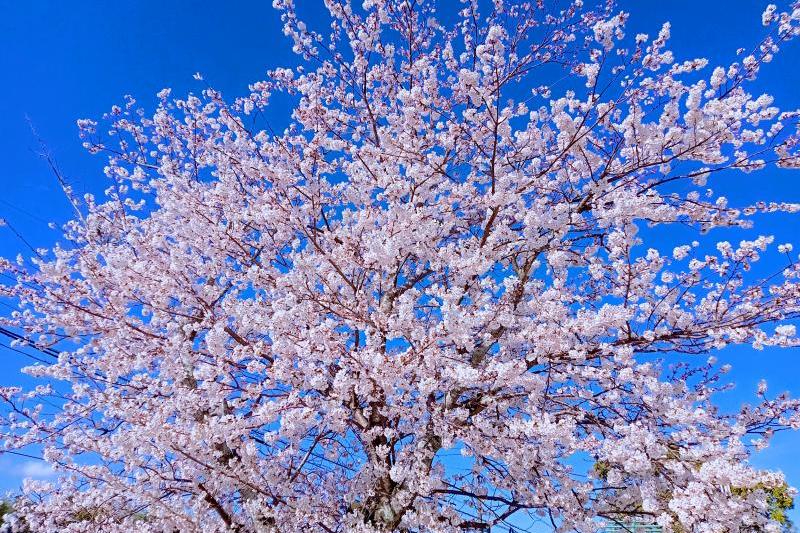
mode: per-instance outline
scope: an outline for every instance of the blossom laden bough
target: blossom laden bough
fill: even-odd
[[[755,214],[799,211],[796,204],[759,202],[737,207],[708,189],[723,172],[799,167],[797,111],[781,111],[771,96],[750,94],[751,81],[800,30],[800,5],[765,10],[766,37],[736,62],[711,68],[705,59],[678,60],[669,49],[670,25],[654,36],[625,34],[629,16],[610,5],[575,1],[565,8],[543,2],[465,1],[452,28],[440,24],[432,2],[326,0],[331,31],[320,34],[299,17],[291,0],[274,0],[300,63],[272,71],[231,104],[212,88],[179,100],[165,89],[152,116],[129,98],[101,121],[78,122],[87,150],[108,156],[106,197],[70,197],[77,217],[63,227],[66,243],[27,261],[2,261],[2,269],[17,281],[1,290],[20,304],[5,325],[55,357],[26,371],[52,384],[32,390],[0,389],[4,451],[40,449],[59,477],[27,482],[12,514],[34,531],[450,532],[543,521],[559,531],[596,531],[603,521],[648,520],[672,531],[770,531],[779,527],[769,500],[790,495],[781,473],[757,470],[746,459],[776,431],[800,426],[799,401],[758,388],[757,402],[735,414],[722,414],[712,402],[730,366],[696,358],[732,345],[797,346],[794,322],[800,311],[800,271],[789,244],[775,245],[773,237],[744,235],[739,243],[711,241],[714,228],[750,228]],[[291,124],[281,133],[259,126],[276,92],[292,100]],[[690,242],[652,239],[653,232],[678,225],[697,231]],[[779,272],[764,272],[759,260],[770,253],[782,260]]]

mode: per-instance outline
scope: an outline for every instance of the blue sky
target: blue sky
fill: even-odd
[[[39,147],[32,125],[78,193],[103,190],[103,158],[90,156],[80,147],[75,122],[77,118],[97,118],[129,93],[150,107],[158,90],[170,86],[176,96],[201,89],[191,75],[199,70],[210,84],[231,98],[245,93],[248,83],[259,80],[268,68],[292,63],[291,46],[280,31],[280,21],[269,0],[118,0],[112,1],[0,0],[0,161],[0,218],[6,219],[34,246],[50,246],[59,236],[47,227],[47,221],[63,222],[69,217],[70,209],[46,163],[37,154]],[[711,67],[731,61],[738,46],[752,47],[761,36],[760,15],[766,2],[750,0],[623,0],[620,6],[631,13],[627,32],[656,34],[663,21],[672,21],[672,48],[680,60],[703,55],[711,60]],[[759,378],[767,378],[772,392],[787,390],[800,395],[798,351],[765,350],[760,353],[748,348],[733,348],[719,354],[720,361],[733,363],[732,379],[739,385],[720,401],[729,409],[751,399]],[[730,175],[719,188],[736,203],[757,196],[761,199],[800,202],[799,173],[771,170],[752,176]],[[764,71],[755,91],[770,91],[781,108],[800,107],[800,42],[790,44]],[[784,469],[791,484],[800,487],[800,434],[778,434],[771,448],[754,459],[760,466]],[[24,475],[43,476],[48,472],[24,459],[0,455],[0,491],[16,488]],[[791,240],[798,227],[796,215],[759,219],[754,233],[775,233],[778,241]],[[17,370],[29,360],[0,346],[0,386],[22,383]],[[26,245],[6,228],[0,228],[0,255],[28,254]],[[322,0],[297,0],[301,10],[313,15]],[[279,106],[272,111],[278,124],[284,121],[286,110]],[[443,11],[457,2],[440,1]],[[800,511],[793,512],[794,520],[800,522]]]

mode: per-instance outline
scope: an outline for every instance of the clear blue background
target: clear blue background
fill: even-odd
[[[282,36],[279,18],[268,0],[251,1],[127,0],[88,1],[0,0],[0,217],[5,218],[34,246],[50,246],[59,236],[47,227],[47,221],[64,222],[70,215],[69,207],[46,163],[36,155],[40,146],[29,125],[33,125],[77,193],[102,191],[104,159],[90,156],[80,147],[75,122],[77,118],[97,118],[129,93],[150,108],[157,90],[171,86],[174,96],[201,89],[191,74],[200,70],[208,82],[230,98],[246,93],[248,83],[261,79],[267,68],[294,63],[289,42]],[[766,2],[747,0],[624,0],[620,6],[631,13],[627,32],[656,34],[664,20],[672,21],[672,47],[679,61],[699,56],[711,59],[708,71],[717,64],[728,65],[740,45],[750,49],[764,33],[759,20]],[[732,376],[738,387],[719,401],[730,410],[751,399],[759,378],[766,377],[772,392],[787,390],[799,395],[797,350],[766,350],[759,353],[747,347],[729,349],[719,354],[720,361],[734,364]],[[753,175],[729,175],[719,187],[737,204],[753,199],[800,201],[799,173],[770,170]],[[764,72],[754,92],[771,91],[781,108],[800,107],[800,42],[791,43]],[[778,434],[771,448],[754,458],[759,466],[782,469],[792,485],[800,486],[800,433]],[[0,492],[16,488],[24,475],[47,476],[47,472],[30,460],[0,455]],[[762,218],[753,233],[774,233],[800,247],[798,216]],[[0,347],[0,386],[27,382],[17,371],[30,360]],[[0,228],[0,256],[28,255],[27,246],[7,228]],[[319,20],[322,0],[296,0],[302,11]],[[287,109],[277,106],[270,111],[276,123],[284,123]],[[456,0],[440,1],[442,11],[457,6]],[[800,523],[800,511],[792,512],[793,519]]]

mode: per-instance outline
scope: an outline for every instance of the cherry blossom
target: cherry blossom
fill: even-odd
[[[800,167],[798,110],[782,110],[772,96],[753,93],[753,79],[800,30],[800,3],[765,10],[763,39],[722,66],[672,54],[669,23],[653,37],[628,31],[629,17],[608,2],[462,2],[454,24],[439,23],[433,2],[400,0],[325,0],[331,26],[317,29],[298,15],[292,0],[275,0],[298,64],[272,70],[239,99],[229,100],[195,76],[203,91],[179,99],[164,89],[154,113],[142,109],[131,96],[99,120],[78,121],[85,148],[107,158],[108,187],[102,198],[66,190],[76,217],[63,227],[63,242],[28,259],[2,260],[0,268],[16,281],[0,288],[19,308],[3,324],[53,360],[25,369],[43,382],[36,389],[0,388],[2,452],[40,453],[57,476],[25,482],[12,519],[33,531],[450,532],[546,523],[555,531],[594,532],[605,524],[637,518],[676,532],[778,531],[768,509],[769,491],[786,485],[781,473],[756,469],[748,460],[778,430],[800,428],[800,402],[761,386],[740,413],[721,412],[713,399],[728,388],[726,346],[798,346],[794,322],[800,312],[800,267],[790,245],[751,231],[756,216],[800,211],[795,203],[733,203],[709,189],[726,173]],[[291,102],[288,128],[274,132],[263,118],[278,93]]]

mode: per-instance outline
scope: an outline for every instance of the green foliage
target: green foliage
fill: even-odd
[[[91,508],[84,508],[79,510],[73,514],[73,520],[76,522],[96,522],[101,518],[103,513],[101,507],[95,507]]]
[[[611,467],[609,463],[603,460],[599,460],[595,462],[593,468],[598,478],[604,481],[607,480],[608,473],[610,472]]]
[[[731,487],[731,494],[743,498],[757,491],[762,491],[766,494],[767,498],[769,518],[777,522],[782,525],[784,531],[795,531],[792,523],[788,516],[788,511],[794,509],[794,500],[789,485],[784,482],[783,484],[771,487],[761,483],[751,487]],[[606,481],[612,466],[607,461],[599,460],[594,463],[593,468],[594,472],[598,479]],[[676,521],[673,527],[673,531],[682,532],[683,528]],[[662,496],[668,500],[671,495],[668,493]]]
[[[764,491],[767,495],[767,500],[769,507],[769,517],[782,525],[786,528],[790,528],[792,524],[787,515],[787,511],[794,509],[794,500],[791,494],[788,484],[784,483],[778,486],[772,488],[760,483],[753,487],[747,488],[732,487],[732,494],[744,497],[758,490]]]
[[[0,523],[1,525],[5,516],[5,515],[10,514],[13,510],[12,504],[6,501],[0,501]]]

